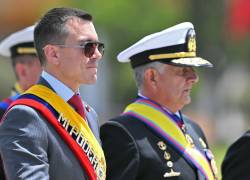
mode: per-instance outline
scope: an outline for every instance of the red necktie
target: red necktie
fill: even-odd
[[[68,101],[68,102],[72,107],[73,105],[73,107],[78,113],[79,114],[86,120],[86,118],[84,108],[83,103],[79,94],[74,94]]]

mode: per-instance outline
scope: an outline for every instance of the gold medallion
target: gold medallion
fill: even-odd
[[[165,149],[166,151],[167,146],[166,145],[163,141],[159,141],[157,144],[160,149],[164,151]]]
[[[170,153],[169,153],[165,151],[164,154],[164,158],[167,160],[169,160],[171,157]]]
[[[186,139],[189,144],[193,147],[195,146],[193,140],[189,134],[185,134]]]

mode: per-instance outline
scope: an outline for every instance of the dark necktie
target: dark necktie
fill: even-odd
[[[79,114],[86,120],[86,115],[84,110],[84,106],[80,96],[79,94],[74,94],[68,101],[68,102],[78,113]]]
[[[175,114],[174,113],[173,117],[178,126],[182,129],[184,124],[183,120],[178,116]]]

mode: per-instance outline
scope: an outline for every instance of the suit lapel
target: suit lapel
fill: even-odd
[[[85,110],[88,123],[89,126],[96,138],[101,145],[100,135],[99,126],[99,124],[97,116],[92,108],[85,102],[84,101],[85,105]]]

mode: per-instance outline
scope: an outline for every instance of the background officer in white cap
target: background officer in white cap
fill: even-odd
[[[0,102],[0,119],[8,107],[22,92],[26,90],[37,82],[39,78],[41,71],[41,65],[39,60],[36,54],[36,50],[35,50],[33,41],[34,41],[33,33],[34,31],[34,25],[26,28],[12,34],[4,39],[0,44],[0,55],[11,58],[12,62],[13,69],[15,73],[17,81],[12,89],[11,95],[7,98]]]
[[[217,171],[213,155],[209,149],[205,136],[199,126],[183,115],[180,111],[183,107],[191,102],[190,93],[193,85],[198,82],[198,76],[192,67],[212,67],[212,64],[208,61],[196,56],[196,44],[194,27],[191,23],[185,22],[162,31],[145,37],[118,55],[119,62],[130,62],[134,71],[136,83],[138,88],[138,98],[126,108],[124,112],[119,116],[105,123],[101,128],[101,137],[107,163],[107,180],[132,180],[173,179],[184,180],[207,179],[211,180],[216,179],[216,175]]]

